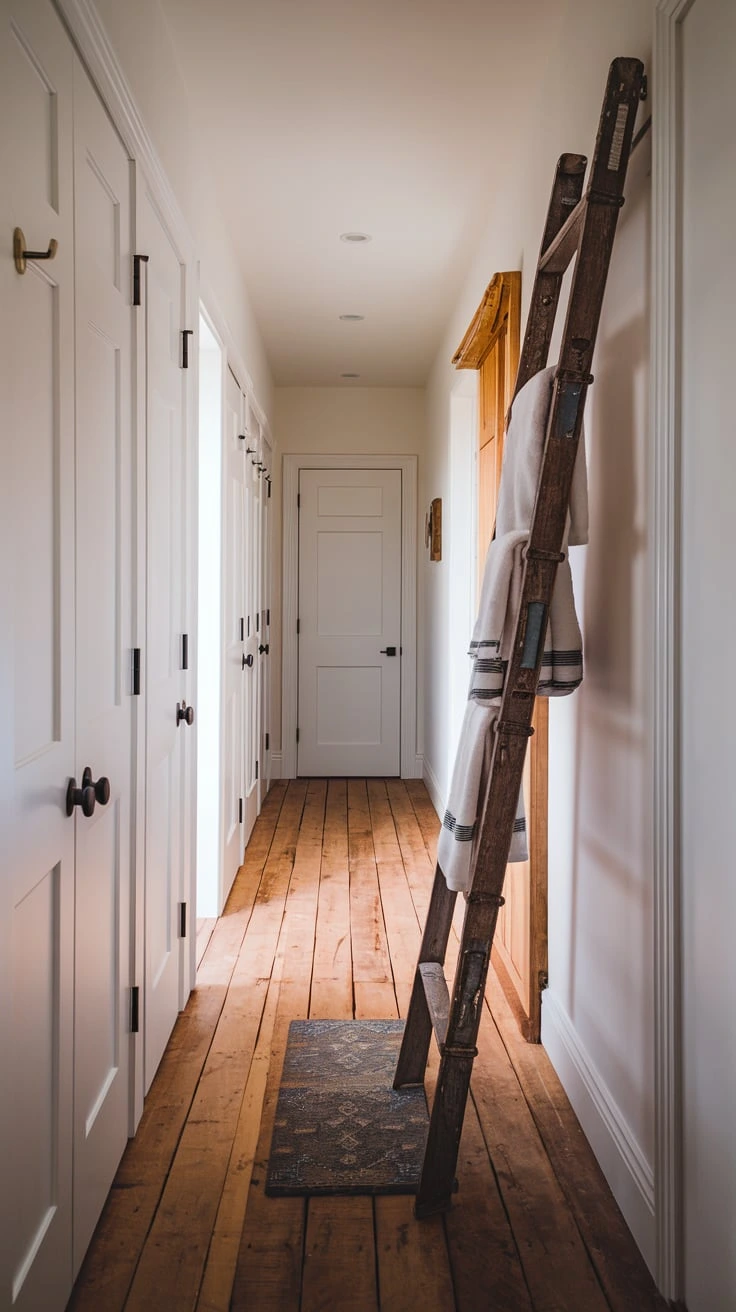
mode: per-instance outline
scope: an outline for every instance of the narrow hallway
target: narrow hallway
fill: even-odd
[[[459,1158],[459,1190],[448,1215],[416,1223],[410,1197],[265,1198],[263,1184],[288,1021],[297,1017],[392,1017],[405,1012],[432,880],[438,821],[424,786],[419,780],[315,780],[274,783],[253,834],[223,917],[203,929],[197,987],[180,1017],[153,1083],[138,1132],[128,1145],[68,1306],[73,1312],[258,1309],[356,1309],[525,1312],[559,1309],[581,1312],[645,1312],[664,1307],[543,1049],[525,1044],[493,971],[489,977],[486,1008]]]

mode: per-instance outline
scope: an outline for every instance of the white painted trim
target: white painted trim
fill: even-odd
[[[272,752],[271,757],[271,782],[282,778],[282,752]]]
[[[650,519],[653,531],[653,595],[654,633],[651,674],[654,760],[653,781],[655,1157],[656,1280],[664,1296],[673,1300],[683,1296],[683,1197],[681,1042],[680,853],[679,818],[679,640],[680,544],[679,403],[678,362],[680,110],[680,26],[693,0],[657,0],[655,11],[653,102],[653,183],[652,216],[651,419],[653,450]]]
[[[542,1041],[629,1226],[650,1268],[655,1264],[656,1244],[654,1171],[564,1008],[551,989],[543,993],[542,1022]]]
[[[298,601],[298,528],[297,499],[300,468],[398,469],[402,470],[402,599],[401,728],[400,769],[403,778],[422,777],[417,739],[417,457],[396,455],[284,454],[283,459],[283,590],[282,615],[282,778],[296,778],[297,759],[296,740],[298,672],[298,649],[296,629]]]
[[[430,762],[425,756],[423,764],[424,765],[423,778],[432,802],[440,822],[445,812],[445,800],[439,782]]]

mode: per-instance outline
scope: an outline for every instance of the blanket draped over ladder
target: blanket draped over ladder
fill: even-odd
[[[533,514],[556,369],[553,365],[532,377],[515,398],[505,443],[494,537],[488,549],[478,611],[469,653],[473,660],[468,696],[437,853],[438,862],[450,890],[468,893],[471,883],[472,858],[480,800],[490,765],[493,722],[498,716],[521,592],[525,550]],[[570,564],[566,555],[558,567],[549,615],[538,693],[545,696],[568,695],[582,681],[582,638],[575,610]],[[581,436],[575,468],[564,546],[586,544],[588,539],[587,485],[584,442]],[[524,861],[528,856],[523,790],[519,796],[509,862]]]

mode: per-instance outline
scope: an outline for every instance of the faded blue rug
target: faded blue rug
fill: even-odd
[[[309,1194],[413,1194],[417,1192],[429,1125],[425,1095],[422,1086],[393,1091],[392,1084],[405,1022],[398,1020],[370,1020],[350,1021],[318,1020],[291,1022],[276,1112],[265,1193],[274,1196]]]

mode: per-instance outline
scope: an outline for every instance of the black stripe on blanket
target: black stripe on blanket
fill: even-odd
[[[463,842],[472,841],[475,831],[475,824],[469,825],[460,825],[452,813],[446,810],[443,820],[443,827],[453,834],[457,842]]]
[[[500,648],[500,640],[483,640],[479,641],[475,640],[471,640],[470,645],[471,654],[475,650],[481,648],[493,647],[497,649]]]
[[[582,649],[575,650],[555,650],[544,653],[542,664],[548,664],[564,666],[578,664],[582,663]]]
[[[545,689],[550,689],[562,691],[572,691],[578,688],[582,682],[582,676],[576,679],[565,680],[553,679],[540,679],[538,686],[538,691]]]
[[[526,826],[525,819],[526,818],[523,817],[515,819],[513,827],[513,832],[515,833],[526,832]]]
[[[499,685],[498,687],[486,689],[471,689],[468,694],[468,700],[475,700],[479,702],[497,700],[503,688]]]
[[[508,662],[503,660],[499,657],[491,658],[476,657],[474,663],[474,673],[499,673],[504,674],[507,667]]]

